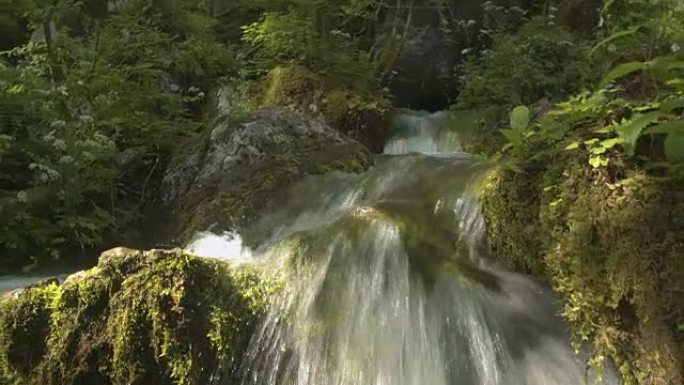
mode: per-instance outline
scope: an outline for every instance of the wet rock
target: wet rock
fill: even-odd
[[[190,236],[197,230],[205,230],[211,227],[227,230],[247,221],[271,204],[277,194],[293,182],[307,175],[336,170],[355,172],[363,171],[370,163],[369,154],[363,145],[344,136],[321,121],[284,108],[271,107],[262,109],[240,118],[221,117],[201,140],[194,139],[194,145],[182,146],[166,172],[162,185],[162,200],[167,207],[173,208],[174,223],[179,224],[181,228],[172,229],[172,233]]]

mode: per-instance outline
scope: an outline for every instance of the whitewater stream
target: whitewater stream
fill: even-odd
[[[572,350],[566,325],[559,319],[556,299],[548,289],[528,278],[497,267],[486,259],[483,244],[486,229],[475,194],[485,170],[459,149],[458,136],[442,128],[446,114],[400,111],[393,118],[398,134],[391,139],[371,170],[361,175],[338,173],[312,177],[294,186],[271,212],[239,236],[202,234],[189,248],[199,254],[241,262],[264,262],[286,275],[284,293],[260,324],[237,370],[242,385],[573,385],[594,382],[594,376],[586,365],[586,357]],[[618,384],[612,371],[606,371],[603,384]]]

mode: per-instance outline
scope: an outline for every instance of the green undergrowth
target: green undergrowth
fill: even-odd
[[[478,56],[470,56],[463,66],[462,87],[457,103],[453,107],[454,116],[453,121],[460,133],[465,150],[472,153],[493,153],[499,150],[505,142],[497,130],[504,127],[510,110],[517,105],[535,105],[540,113],[548,105],[580,90],[584,80],[592,79],[591,62],[585,58],[589,48],[586,40],[571,33],[563,27],[555,24],[549,17],[538,16],[528,21],[515,33],[504,33],[494,36],[491,49],[486,50]]]
[[[679,1],[604,1],[599,22],[591,31],[562,30],[550,17],[531,19],[515,34],[495,38],[491,51],[465,67],[465,87],[451,120],[465,127],[464,140],[469,150],[489,154],[489,163],[495,165],[482,187],[481,200],[488,233],[487,243],[493,257],[512,268],[548,281],[562,302],[562,314],[572,328],[575,348],[590,347],[590,365],[597,368],[614,363],[624,384],[668,385],[684,383],[684,257],[684,191],[682,118],[684,112],[682,71],[684,60],[682,53],[684,8]]]
[[[52,283],[27,289],[4,299],[0,305],[0,381],[4,384],[205,384],[215,380],[230,381],[238,357],[244,353],[254,328],[271,297],[281,287],[278,282],[259,274],[254,267],[232,267],[227,264],[198,257],[176,250],[137,251],[119,248],[103,254],[97,267],[70,277],[62,286]]]

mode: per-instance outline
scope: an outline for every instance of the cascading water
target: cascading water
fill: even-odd
[[[456,137],[440,130],[441,115],[403,111],[394,117],[400,134],[388,142],[385,152],[374,168],[362,176],[337,173],[309,179],[291,189],[281,208],[269,214],[243,234],[245,242],[261,244],[252,257],[278,269],[284,277],[285,290],[254,335],[237,373],[243,385],[556,385],[583,384],[588,378],[584,361],[571,350],[564,324],[557,318],[552,293],[529,279],[494,267],[481,257],[484,224],[476,201],[469,190],[483,170],[476,168],[467,154],[459,153]],[[241,239],[232,239],[226,249],[232,256],[245,255],[235,251]],[[205,237],[194,244],[196,250],[209,245]],[[607,373],[605,383],[618,383]]]

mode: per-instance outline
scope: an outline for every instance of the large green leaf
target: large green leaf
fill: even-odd
[[[665,153],[669,160],[676,161],[684,161],[684,133],[676,132],[668,135],[665,142]]]
[[[643,134],[684,134],[684,120],[676,120],[660,123],[648,128]]]
[[[660,109],[664,111],[669,113],[674,111],[675,110],[684,108],[684,97],[680,97],[678,98],[673,98],[665,100],[661,103]]]
[[[511,143],[515,146],[519,146],[522,142],[522,138],[516,131],[509,129],[501,129],[500,131],[502,135],[504,135],[509,141]]]
[[[670,81],[675,77],[671,71],[677,69],[684,69],[684,61],[674,56],[660,56],[647,63],[649,68],[656,79],[666,82]]]
[[[513,130],[519,133],[524,132],[527,128],[529,124],[530,120],[530,113],[529,109],[525,106],[518,106],[512,110],[510,117],[510,125]]]
[[[633,62],[625,63],[614,68],[606,75],[601,83],[601,88],[604,88],[606,85],[615,80],[637,71],[646,70],[649,66],[649,62]]]
[[[590,51],[589,56],[593,56],[598,49],[603,46],[615,40],[625,36],[631,35],[635,33],[639,30],[639,26],[625,30],[620,31],[606,38],[600,42]]]
[[[624,146],[628,154],[629,155],[633,155],[636,142],[644,129],[653,123],[657,122],[664,114],[660,111],[654,111],[643,114],[639,114],[635,118],[617,126],[615,129],[618,134],[624,139]]]

